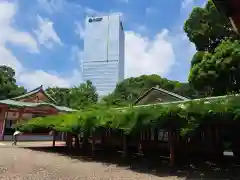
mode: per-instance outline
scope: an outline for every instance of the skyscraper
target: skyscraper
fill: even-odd
[[[83,79],[84,81],[89,80],[95,85],[98,93],[100,97],[106,95],[112,92],[115,88],[117,83],[124,79],[124,50],[125,40],[123,27],[120,19],[120,15],[109,15],[111,16],[93,17],[87,17],[85,24],[84,52],[83,65],[82,63]]]

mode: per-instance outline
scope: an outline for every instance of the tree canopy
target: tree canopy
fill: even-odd
[[[222,99],[217,99],[210,101],[202,100],[198,100],[181,103],[172,103],[161,105],[162,104],[139,107],[129,107],[120,109],[106,108],[93,110],[81,111],[69,114],[65,114],[54,116],[50,116],[43,118],[39,117],[31,120],[23,124],[19,124],[18,127],[22,132],[31,132],[40,129],[44,129],[54,130],[62,132],[69,132],[77,134],[83,131],[88,131],[92,129],[110,128],[114,130],[122,130],[125,134],[134,133],[138,133],[151,128],[158,128],[160,129],[172,127],[181,130],[182,135],[185,135],[195,131],[201,126],[215,123],[220,125],[223,122],[228,123],[239,122],[240,118],[239,109],[239,96],[228,96]]]
[[[14,69],[13,69],[10,67],[4,66],[0,66],[0,99],[7,99],[12,98],[23,94],[27,91],[22,87],[21,87],[16,84],[15,73]]]
[[[214,4],[211,0],[209,0],[205,7],[204,8],[198,7],[193,8],[192,12],[190,13],[189,17],[185,22],[184,26],[184,30],[186,33],[190,41],[194,43],[198,51],[214,51],[215,47],[223,40],[231,38],[235,39],[237,36],[235,32],[234,32],[230,23],[228,19],[223,15],[219,13]]]
[[[98,101],[98,95],[96,91],[96,89],[93,85],[91,81],[87,81],[86,83],[82,83],[78,86],[77,86],[70,88],[59,88],[57,87],[53,88],[49,88],[46,90],[48,94],[49,94],[57,101],[57,105],[63,106],[67,106],[74,109],[83,109],[88,107],[92,105],[92,104],[96,104]]]
[[[205,89],[209,89],[211,95],[222,95],[228,93],[226,92],[238,91],[240,87],[240,41],[236,40],[234,41],[228,40],[224,41],[215,49],[214,53],[210,53],[206,52],[205,53],[199,52],[201,56],[198,61],[195,61],[190,73],[189,77],[189,81],[196,89],[201,91]],[[193,60],[197,59],[195,54]]]
[[[195,97],[195,93],[193,89],[190,87],[188,83],[181,83],[177,81],[172,81],[165,78],[163,78],[158,75],[152,74],[154,75],[143,75],[139,77],[134,77],[128,78],[119,83],[113,93],[103,98],[104,101],[109,105],[122,106],[126,105],[131,104],[145,91],[153,87],[159,87],[169,91],[172,92],[176,93],[183,96],[191,98]]]
[[[191,63],[191,67],[189,77],[188,79],[191,86],[201,95],[206,96],[210,96],[223,95],[229,93],[233,91],[235,92],[239,90],[239,81],[238,77],[239,71],[239,64],[240,58],[239,54],[240,42],[237,38],[236,34],[233,30],[228,18],[218,12],[213,2],[209,0],[204,8],[199,7],[195,7],[192,11],[189,17],[186,21],[184,25],[184,29],[190,41],[194,43],[196,47],[197,51],[193,57]]]

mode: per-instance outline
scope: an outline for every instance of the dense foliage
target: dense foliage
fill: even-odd
[[[189,17],[185,22],[184,29],[190,41],[194,43],[198,52],[196,52],[192,59],[190,72],[189,77],[189,82],[192,87],[198,92],[198,95],[207,96],[211,96],[224,95],[230,92],[234,92],[239,91],[239,81],[238,77],[240,72],[239,70],[240,52],[240,43],[239,38],[233,30],[231,25],[228,19],[223,15],[218,12],[215,6],[211,0],[209,0],[204,8],[199,7],[195,7],[192,11]]]
[[[36,129],[43,128],[53,129],[57,131],[66,132],[78,133],[84,130],[89,130],[92,128],[98,129],[99,128],[111,128],[117,130],[123,130],[125,134],[140,132],[152,128],[165,128],[170,127],[180,129],[182,134],[185,135],[195,130],[200,126],[207,123],[216,123],[220,124],[223,120],[229,122],[240,120],[240,107],[239,103],[240,97],[236,96],[230,96],[223,99],[218,99],[211,103],[204,100],[200,101],[192,101],[179,104],[174,103],[154,105],[141,107],[131,107],[119,109],[98,109],[86,111],[80,111],[76,113],[53,116],[42,118],[36,118],[31,120],[24,124],[19,124],[19,129],[22,131],[32,131]]]
[[[211,0],[209,0],[207,4],[206,4],[204,8],[198,7],[193,8],[193,9],[189,17],[186,21],[184,25],[184,29],[190,41],[194,43],[198,51],[208,51],[212,52],[215,48],[222,40],[231,38],[235,39],[237,36],[235,32],[234,32],[230,23],[228,19],[223,15],[219,13],[214,4]]]
[[[215,50],[214,53],[203,53],[205,54],[199,53],[194,58],[194,64],[191,70],[189,77],[189,82],[193,85],[196,90],[204,91],[209,90],[211,95],[222,95],[228,93],[226,92],[238,91],[240,88],[240,41],[234,40],[236,41],[226,40],[221,43]],[[196,60],[200,55],[203,59]]]
[[[93,86],[91,81],[87,81],[86,83],[82,83],[78,86],[71,88],[59,88],[57,87],[53,88],[49,88],[46,90],[49,95],[55,99],[56,99],[57,103],[57,105],[71,107],[69,108],[78,109],[82,109],[87,108],[92,105],[97,103],[98,99],[98,94],[97,96],[96,88]]]
[[[186,97],[192,98],[196,97],[196,94],[194,90],[190,87],[188,83],[181,83],[177,81],[172,81],[165,78],[163,78],[158,75],[143,75],[139,77],[134,77],[128,78],[119,83],[113,93],[103,98],[107,105],[114,106],[125,106],[131,104],[138,98],[139,98],[142,93],[148,90],[153,87],[159,87]]]
[[[5,99],[12,98],[23,94],[27,91],[22,87],[19,87],[16,83],[15,75],[15,71],[11,68],[6,66],[0,66],[0,100]]]

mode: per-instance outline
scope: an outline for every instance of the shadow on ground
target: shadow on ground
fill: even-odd
[[[186,180],[192,180],[196,179],[211,180],[219,179],[230,180],[240,180],[240,164],[236,158],[230,157],[226,157],[220,161],[219,160],[211,161],[204,160],[200,157],[188,158],[180,161],[181,163],[178,162],[174,168],[169,168],[169,159],[162,157],[146,157],[134,155],[131,155],[131,157],[125,158],[122,157],[121,153],[112,152],[108,151],[97,151],[94,157],[91,156],[90,151],[85,151],[74,149],[70,150],[65,147],[24,147],[36,151],[54,153],[83,161],[89,161],[100,162],[106,164],[113,164],[127,168],[137,172],[150,174],[155,175],[159,177],[172,176],[185,177]]]

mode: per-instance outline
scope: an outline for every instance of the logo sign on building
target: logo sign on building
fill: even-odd
[[[103,18],[101,17],[97,17],[99,18],[89,18],[89,22],[91,23],[92,22],[98,22],[102,21]]]

